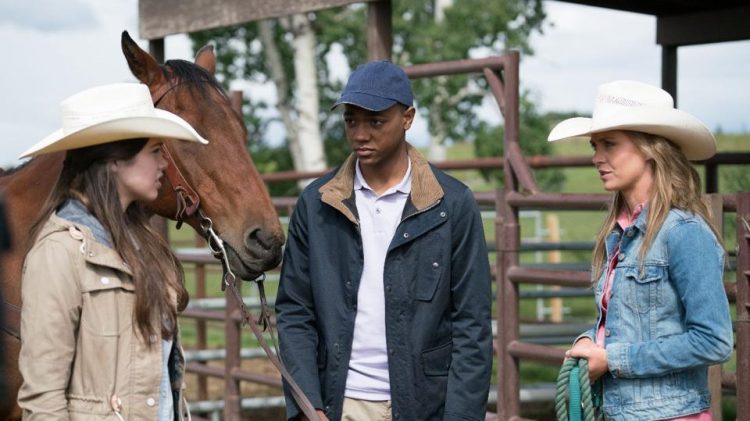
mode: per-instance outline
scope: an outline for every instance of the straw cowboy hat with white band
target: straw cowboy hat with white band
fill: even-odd
[[[702,122],[690,114],[675,108],[672,96],[662,89],[640,82],[623,80],[603,84],[599,86],[592,117],[588,118],[578,117],[565,120],[556,125],[548,136],[548,142],[578,137],[588,137],[592,134],[613,130],[625,130],[641,132],[660,136],[669,140],[678,146],[689,160],[701,160],[709,158],[716,153],[716,139]]]
[[[69,97],[61,102],[62,127],[46,137],[41,141],[23,153],[20,158],[31,157],[48,153],[86,147],[123,140],[141,138],[171,138],[207,144],[209,142],[194,130],[185,120],[174,114],[154,107],[148,86],[138,83],[119,83],[100,86],[82,91]]]

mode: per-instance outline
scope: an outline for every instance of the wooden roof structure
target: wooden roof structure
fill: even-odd
[[[171,34],[186,33],[301,13],[311,12],[356,3],[367,3],[368,11],[368,50],[370,59],[390,58],[391,54],[392,41],[391,0],[139,0],[139,37],[149,40],[149,51],[161,62],[164,58],[164,37]]]
[[[163,60],[164,56],[164,36],[172,34],[185,33],[300,13],[310,12],[355,3],[368,3],[368,50],[370,59],[390,58],[392,41],[391,0],[139,0],[139,36],[149,40],[151,53]],[[564,2],[651,15],[657,18],[656,43],[662,46],[662,87],[677,98],[677,48],[681,46],[742,40],[750,39],[750,2],[743,0],[559,0]]]

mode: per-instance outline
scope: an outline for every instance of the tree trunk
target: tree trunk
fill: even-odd
[[[277,108],[280,114],[281,119],[286,130],[292,157],[296,168],[300,151],[294,149],[299,143],[297,140],[298,134],[296,124],[292,116],[292,105],[289,96],[289,83],[283,69],[282,61],[279,49],[274,38],[274,20],[263,20],[258,23],[259,29],[259,34],[267,64],[267,71],[271,78],[276,88],[277,94]]]
[[[297,85],[297,106],[295,107],[290,96],[289,82],[284,72],[281,55],[274,38],[274,20],[259,21],[259,33],[267,63],[267,70],[276,87],[277,93],[277,106],[286,131],[295,171],[318,171],[326,168],[323,144],[318,123],[319,105],[315,54],[316,38],[309,21],[305,15],[292,15],[289,25],[293,35],[292,45],[294,52],[294,66]],[[300,182],[299,185],[302,189],[309,182]]]
[[[445,161],[447,158],[447,149],[444,143],[445,139],[447,136],[447,129],[443,121],[442,121],[440,109],[442,108],[442,104],[437,102],[433,105],[434,109],[430,113],[428,121],[430,126],[430,131],[428,151],[428,160],[435,162]]]
[[[292,32],[294,36],[292,43],[294,51],[294,64],[297,86],[297,96],[296,100],[298,115],[297,125],[298,135],[296,139],[300,153],[300,160],[294,164],[298,171],[317,171],[326,169],[324,150],[319,123],[319,97],[317,81],[316,54],[317,40],[308,18],[303,14],[291,15]]]
[[[443,128],[440,119],[440,110],[444,105],[446,101],[444,96],[439,96],[432,106],[438,108],[431,114],[437,118],[430,118],[430,135],[427,154],[430,161],[443,161],[447,159],[447,149],[445,145],[445,140],[447,131]],[[435,22],[439,24],[443,22],[444,18],[444,11],[453,5],[453,0],[436,0],[434,15]],[[435,79],[434,83],[438,84],[440,87],[444,87],[447,79],[443,76]],[[443,88],[441,91],[445,91]]]

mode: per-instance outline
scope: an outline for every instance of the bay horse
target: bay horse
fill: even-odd
[[[129,68],[137,79],[148,86],[157,107],[179,115],[193,126],[210,144],[202,145],[191,142],[165,142],[175,165],[198,195],[202,212],[213,221],[213,227],[224,241],[231,270],[240,278],[252,279],[279,264],[284,240],[283,231],[267,190],[244,145],[248,134],[242,118],[232,107],[226,94],[214,77],[216,59],[212,48],[206,46],[198,52],[194,63],[182,60],[169,60],[163,66],[135,43],[127,32],[123,32],[121,46]],[[40,156],[13,170],[0,172],[0,192],[5,198],[13,249],[0,257],[0,291],[4,301],[1,307],[5,314],[17,312],[21,304],[21,269],[29,241],[28,232],[61,172],[64,152]],[[6,357],[7,373],[0,373],[0,381],[6,381],[10,399],[0,400],[0,420],[20,419],[20,410],[15,401],[22,380],[17,367],[21,341],[4,329],[0,333]],[[155,214],[174,219],[179,207],[178,196],[165,176],[157,200],[148,206]],[[200,233],[200,220],[194,215],[184,220]]]

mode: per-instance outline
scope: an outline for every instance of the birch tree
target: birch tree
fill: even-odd
[[[296,14],[285,18],[265,20],[257,23],[195,34],[191,36],[195,46],[211,40],[219,46],[221,65],[216,68],[225,81],[233,78],[253,80],[259,82],[271,81],[275,87],[277,115],[285,130],[286,140],[295,170],[305,172],[318,171],[326,169],[324,148],[318,119],[319,113],[319,103],[316,50],[317,39],[308,16],[304,14]],[[258,111],[271,108],[269,103],[255,101],[251,107]],[[267,121],[261,124],[260,137],[273,118],[266,117]],[[262,55],[262,59],[252,58],[258,54]]]
[[[253,136],[263,137],[275,121],[281,121],[286,129],[286,142],[281,150],[273,152],[275,162],[259,164],[261,170],[278,170],[288,152],[296,170],[317,169],[322,161],[330,166],[339,164],[348,153],[340,116],[327,110],[344,87],[342,81],[332,78],[329,60],[332,52],[340,51],[346,59],[344,65],[351,69],[366,61],[367,8],[362,3],[276,20],[190,34],[196,48],[212,40],[217,47],[218,61],[217,72],[225,80],[273,81],[277,93],[277,104],[259,99],[251,99],[246,108],[246,120]],[[532,54],[529,40],[532,34],[541,31],[545,16],[542,0],[509,0],[488,2],[484,0],[393,0],[393,61],[400,65],[464,59],[482,55],[499,54],[509,49],[518,49],[524,54]],[[458,76],[413,80],[413,87],[419,111],[428,123],[430,138],[430,159],[444,159],[443,147],[453,142],[474,141],[480,133],[491,129],[476,117],[476,109],[489,91],[483,78]],[[269,109],[278,106],[278,117],[270,116]],[[325,151],[323,159],[318,153]]]

